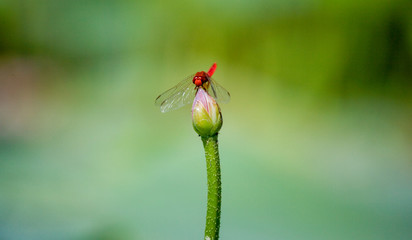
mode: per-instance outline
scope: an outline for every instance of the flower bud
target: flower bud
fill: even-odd
[[[219,106],[215,100],[202,88],[200,87],[197,93],[193,103],[192,110],[192,120],[194,129],[200,136],[205,137],[216,135],[222,127],[222,117]]]

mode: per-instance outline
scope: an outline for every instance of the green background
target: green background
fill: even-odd
[[[190,106],[163,115],[154,104],[155,97],[188,75],[209,68],[215,61],[218,65],[214,78],[232,94],[231,103],[221,105],[224,123],[219,137],[223,186],[221,239],[293,240],[412,239],[412,4],[406,0],[325,1],[321,0],[233,1],[179,1],[37,0],[1,0],[0,5],[0,239],[51,239],[141,239],[145,240],[202,239],[206,212],[206,165],[201,141],[192,128]]]

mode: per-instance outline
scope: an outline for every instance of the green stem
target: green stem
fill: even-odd
[[[207,179],[208,189],[207,210],[206,223],[205,234],[205,240],[217,240],[219,237],[220,217],[221,209],[221,177],[219,156],[217,135],[210,137],[202,137],[202,139],[205,151],[207,168]]]

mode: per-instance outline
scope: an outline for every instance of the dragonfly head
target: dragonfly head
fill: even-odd
[[[209,81],[208,80],[207,73],[203,71],[201,72],[197,72],[194,77],[193,79],[193,83],[198,87],[202,86],[204,84]]]

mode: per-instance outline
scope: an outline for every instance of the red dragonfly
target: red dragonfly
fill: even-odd
[[[230,95],[228,91],[211,78],[216,69],[216,63],[214,63],[207,73],[204,71],[198,72],[189,76],[180,82],[175,86],[161,94],[155,99],[155,104],[160,107],[161,112],[165,113],[182,107],[193,102],[193,100],[199,88],[202,88],[219,103],[227,103],[230,99]]]

